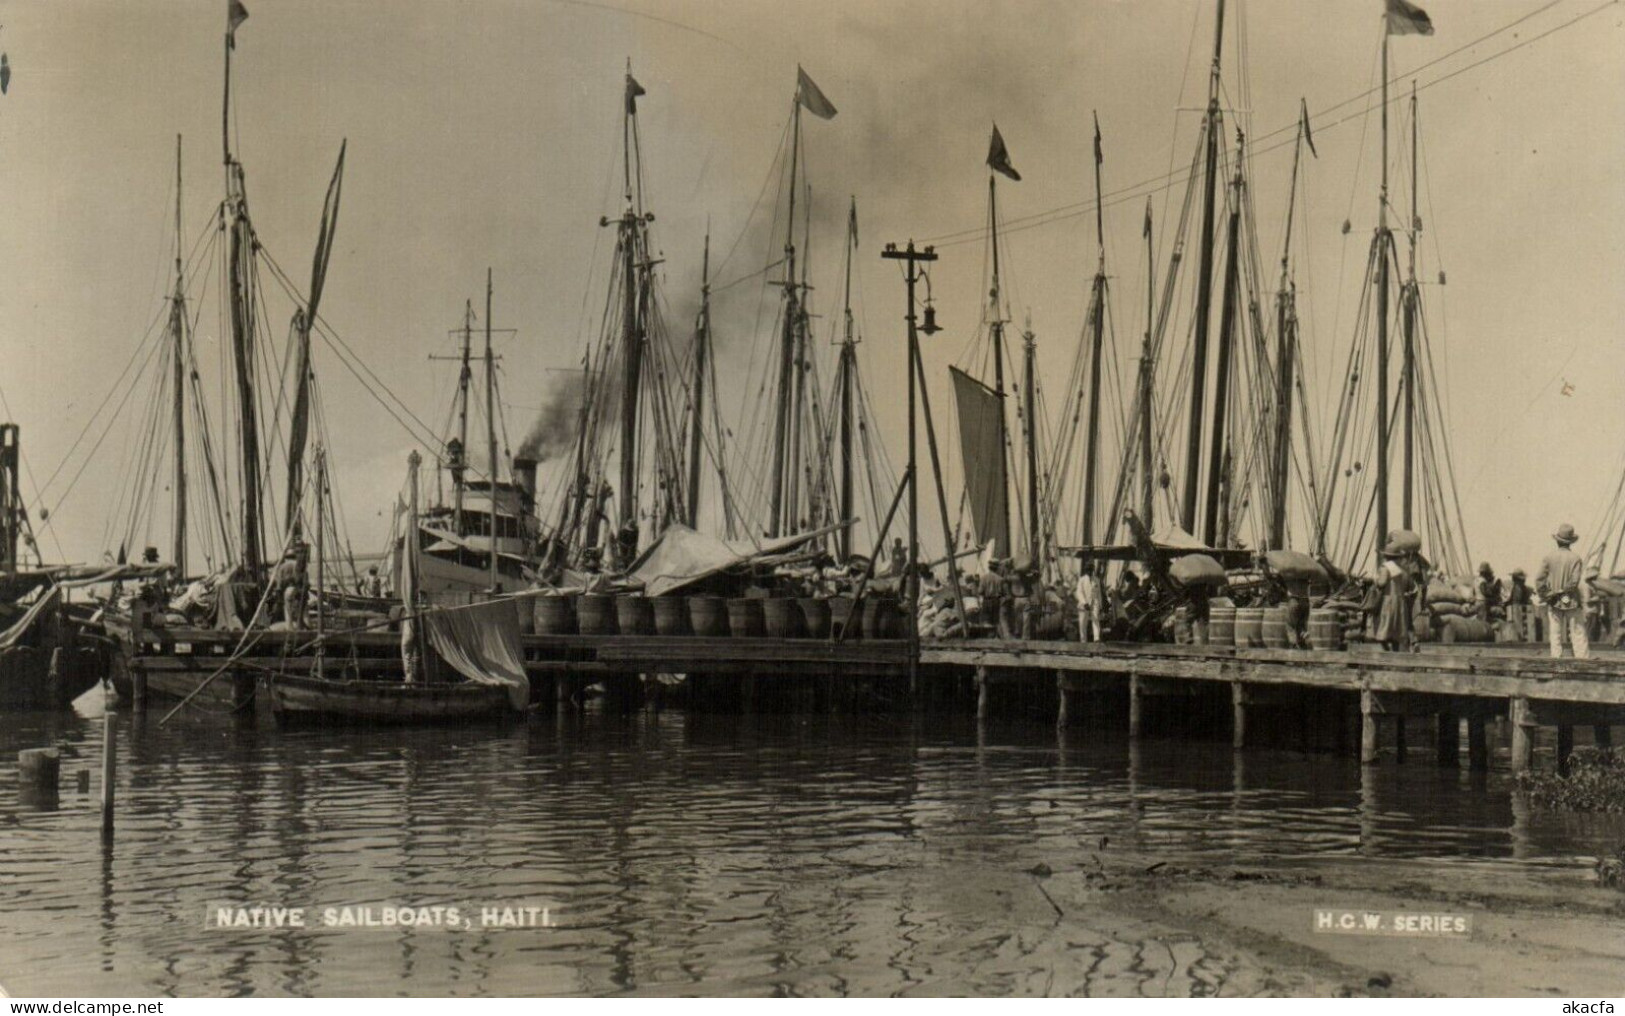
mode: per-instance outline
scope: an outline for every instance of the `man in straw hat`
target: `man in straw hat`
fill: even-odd
[[[1549,641],[1552,658],[1561,658],[1564,635],[1566,630],[1577,660],[1589,657],[1589,644],[1585,628],[1586,612],[1586,589],[1583,561],[1571,548],[1579,537],[1571,524],[1563,523],[1552,536],[1557,548],[1544,558],[1536,580],[1536,588],[1547,609]]]

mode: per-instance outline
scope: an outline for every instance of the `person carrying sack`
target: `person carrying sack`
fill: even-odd
[[[1586,585],[1583,580],[1583,561],[1570,548],[1577,540],[1577,533],[1571,524],[1563,523],[1552,536],[1558,547],[1544,558],[1536,582],[1536,588],[1547,609],[1547,625],[1552,658],[1561,658],[1565,630],[1572,645],[1576,659],[1588,659],[1589,643],[1585,628],[1586,614]]]

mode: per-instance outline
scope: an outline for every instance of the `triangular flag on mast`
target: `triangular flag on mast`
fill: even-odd
[[[1318,159],[1318,153],[1315,147],[1310,126],[1310,121],[1305,99],[1300,98],[1301,124],[1304,138],[1310,149],[1312,156]]]
[[[797,100],[801,106],[822,119],[832,119],[838,111],[802,68],[798,64]]]
[[[1143,238],[1150,238],[1152,234],[1152,202],[1149,194],[1147,198],[1143,228]]]
[[[1096,165],[1098,166],[1103,164],[1103,157],[1102,140],[1098,118],[1098,114],[1093,114],[1094,120],[1094,154]]]
[[[1405,35],[1409,34],[1432,35],[1434,30],[1431,20],[1425,11],[1408,0],[1385,0],[1386,8],[1385,17],[1387,35]]]
[[[1016,181],[1020,181],[1021,177],[1011,164],[1009,154],[1001,134],[995,124],[992,129],[987,164],[990,168]]]
[[[859,245],[858,240],[858,220],[854,195],[850,206],[849,217],[849,230],[853,248],[857,249]]]
[[[628,115],[636,115],[636,99],[646,94],[646,91],[629,72],[626,76],[625,94],[626,98],[626,110]]]
[[[0,94],[4,94],[8,92],[9,88],[9,82],[11,78],[11,70],[8,57],[6,53],[0,53]]]
[[[235,48],[235,32],[239,25],[248,18],[248,11],[240,0],[228,0],[228,14],[227,43],[230,48]]]

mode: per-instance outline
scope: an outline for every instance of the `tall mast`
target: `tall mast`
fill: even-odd
[[[489,497],[490,541],[490,571],[491,589],[494,593],[500,589],[500,579],[498,567],[498,484],[499,470],[496,433],[496,414],[494,398],[494,363],[491,320],[493,291],[492,270],[488,267],[485,322],[485,365]]]
[[[1023,388],[1024,420],[1024,441],[1027,477],[1027,528],[1029,557],[1034,567],[1038,567],[1041,559],[1038,467],[1036,417],[1036,368],[1035,364],[1036,340],[1029,320],[1023,334],[1024,370]]]
[[[319,637],[324,631],[325,621],[325,505],[327,493],[326,457],[324,446],[318,445],[314,451],[316,482],[316,498],[315,515],[316,519],[315,548],[316,580],[316,630]],[[325,640],[318,637],[316,641],[316,677],[323,677]],[[414,529],[412,536],[417,536]]]
[[[795,209],[799,164],[800,117],[801,103],[799,90],[792,102],[792,152],[785,252],[784,296],[785,301],[780,353],[780,364],[773,446],[772,482],[768,536],[775,537],[784,533],[786,509],[784,502],[794,364],[799,313],[794,236]]]
[[[234,48],[233,11],[228,8],[228,29],[225,41],[225,84],[222,120],[224,161],[227,194],[226,209],[230,231],[228,272],[233,353],[240,420],[240,449],[243,506],[242,515],[242,563],[251,577],[259,578],[263,564],[261,512],[261,485],[254,368],[254,318],[249,289],[254,241],[246,207],[246,198],[242,168],[232,157],[229,136],[231,57]]]
[[[817,525],[812,520],[801,516],[801,493],[803,442],[802,426],[805,414],[806,353],[808,332],[806,303],[804,299],[797,302],[795,341],[793,351],[793,394],[788,441],[789,459],[788,469],[787,522],[793,528]],[[804,296],[808,290],[807,275],[811,259],[810,242],[811,191],[809,186],[806,196],[802,253],[806,255],[801,262],[800,292]]]
[[[857,215],[854,195],[851,201],[846,249],[843,291],[843,338],[838,369],[840,430],[839,522],[849,522],[854,518],[854,373],[856,369],[854,323],[851,301],[852,256],[857,244]],[[844,562],[850,558],[852,550],[851,526],[844,526],[838,532],[839,559]]]
[[[1403,320],[1403,358],[1401,383],[1404,389],[1404,463],[1402,505],[1402,525],[1409,530],[1413,526],[1415,437],[1414,433],[1416,409],[1415,388],[1417,378],[1415,356],[1415,328],[1419,294],[1416,272],[1416,259],[1419,221],[1417,187],[1417,103],[1414,79],[1411,100],[1411,211],[1408,231],[1409,247],[1408,277],[1401,295]]]
[[[464,480],[468,451],[468,416],[471,379],[472,302],[468,299],[465,303],[465,317],[462,339],[460,363],[458,406],[458,433],[459,451],[453,466],[454,530],[461,536],[463,532],[464,510]]]
[[[702,301],[695,334],[693,386],[694,390],[688,454],[688,491],[687,524],[697,529],[700,497],[700,465],[703,446],[704,396],[710,336],[709,233],[707,231],[702,260]]]
[[[1192,391],[1186,453],[1186,474],[1182,501],[1181,524],[1186,531],[1195,534],[1198,492],[1201,470],[1201,440],[1205,406],[1207,351],[1212,296],[1217,160],[1221,116],[1218,99],[1220,79],[1225,0],[1218,0],[1214,47],[1210,75],[1209,100],[1204,129],[1205,154],[1204,160],[1202,226],[1192,374]]]
[[[184,578],[187,570],[187,482],[185,460],[185,397],[187,356],[182,227],[182,137],[178,134],[176,139],[175,284],[171,308],[172,355],[173,359],[172,382],[173,386],[174,476],[173,547],[171,559],[178,578]]]
[[[1008,440],[1007,420],[1004,405],[1006,394],[1004,384],[1004,323],[1001,296],[998,224],[996,197],[996,175],[989,173],[989,219],[992,244],[992,278],[990,292],[990,331],[994,365],[994,391],[999,400],[999,447],[998,478],[1002,516],[996,521],[995,542],[995,556],[1001,557],[1011,553],[1011,525],[1008,496],[1009,485]]]
[[[1091,301],[1091,320],[1090,385],[1082,511],[1082,543],[1086,546],[1094,545],[1096,538],[1094,513],[1097,496],[1102,354],[1106,289],[1105,256],[1103,235],[1102,166],[1101,140],[1097,116],[1095,122],[1095,194],[1097,214],[1097,272],[1094,279]]]
[[[1228,541],[1228,512],[1223,519],[1220,514],[1221,502],[1227,501],[1228,403],[1235,328],[1239,314],[1237,304],[1240,279],[1239,248],[1240,239],[1244,157],[1239,134],[1236,168],[1233,180],[1233,203],[1229,217],[1226,262],[1214,387],[1214,408],[1211,434],[1204,523],[1205,538],[1210,546],[1219,547]]]
[[[1388,444],[1389,436],[1388,381],[1389,355],[1388,345],[1389,259],[1391,239],[1387,222],[1388,176],[1389,34],[1385,19],[1381,55],[1381,181],[1378,228],[1375,239],[1377,266],[1377,369],[1376,542],[1380,546],[1388,534],[1389,488]]]
[[[1140,468],[1142,480],[1141,503],[1142,522],[1147,533],[1153,532],[1154,496],[1153,408],[1152,404],[1153,386],[1152,333],[1154,325],[1155,274],[1151,200],[1148,195],[1144,230],[1147,258],[1147,315],[1140,368],[1139,416],[1140,438]]]
[[[1275,406],[1275,429],[1270,484],[1272,495],[1269,544],[1270,549],[1284,549],[1288,494],[1292,421],[1292,385],[1296,369],[1296,332],[1295,291],[1290,268],[1290,253],[1297,184],[1307,121],[1306,106],[1296,139],[1280,265],[1281,269],[1277,301],[1277,364]]]

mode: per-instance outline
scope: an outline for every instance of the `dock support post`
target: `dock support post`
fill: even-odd
[[[570,707],[574,679],[569,675],[561,673],[554,676],[553,683],[557,711],[561,713]]]
[[[1487,719],[1475,716],[1468,719],[1468,748],[1470,769],[1477,771],[1487,771],[1489,767],[1489,753],[1487,731]]]
[[[1509,715],[1511,726],[1511,768],[1514,773],[1522,773],[1531,769],[1533,760],[1533,726],[1529,712],[1529,703],[1527,697],[1515,697],[1510,700]]]
[[[975,682],[977,694],[977,701],[976,716],[979,721],[985,719],[988,713],[989,701],[988,672],[986,666],[977,666],[976,671]]]
[[[137,711],[143,711],[147,708],[148,696],[148,681],[145,667],[137,665],[130,670],[132,701],[133,708]]]
[[[1459,745],[1460,733],[1458,717],[1452,713],[1438,713],[1437,718],[1437,733],[1436,756],[1438,765],[1453,767],[1459,765]]]
[[[1593,744],[1600,749],[1612,748],[1611,726],[1604,724],[1593,725]]]
[[[109,711],[104,714],[104,738],[102,747],[101,788],[101,835],[104,840],[112,840],[114,832],[114,809],[116,730],[113,713]]]
[[[1066,671],[1057,670],[1055,674],[1058,702],[1057,708],[1056,725],[1057,729],[1065,730],[1069,724],[1069,689]]]
[[[1246,707],[1245,686],[1240,680],[1231,683],[1232,717],[1232,747],[1236,750],[1240,750],[1246,747]]]
[[[1376,712],[1375,694],[1370,689],[1361,690],[1361,739],[1360,760],[1363,765],[1375,764],[1378,759],[1378,716]]]
[[[1406,716],[1401,715],[1393,717],[1393,723],[1395,732],[1396,762],[1403,765],[1407,760]]]
[[[1574,727],[1569,724],[1560,724],[1557,728],[1556,760],[1558,773],[1562,776],[1567,776],[1569,767],[1568,763],[1573,749],[1573,739]]]
[[[1139,676],[1131,673],[1129,680],[1129,715],[1128,722],[1130,739],[1136,739],[1140,738],[1142,731],[1143,704]]]
[[[739,678],[740,684],[740,707],[742,715],[752,715],[755,711],[756,689],[754,675],[744,675]]]

